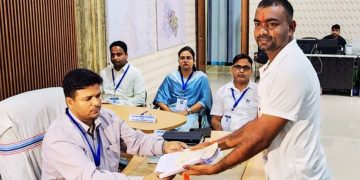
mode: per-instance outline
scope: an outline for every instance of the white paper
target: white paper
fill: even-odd
[[[128,176],[128,179],[131,180],[142,180],[145,178],[141,176]]]
[[[185,165],[192,165],[200,163],[203,163],[208,164],[218,157],[219,153],[218,145],[219,144],[215,143],[203,149],[201,149],[192,151],[188,149],[184,151],[167,154],[163,155],[160,159],[156,168],[155,171],[156,172],[160,173],[159,177],[162,178],[177,174],[186,170],[182,167]]]

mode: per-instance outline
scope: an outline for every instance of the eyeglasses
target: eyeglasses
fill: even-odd
[[[233,65],[232,68],[237,70],[238,71],[245,71],[243,72],[251,70],[251,67],[249,66]]]
[[[183,61],[187,60],[185,61],[189,61],[193,59],[193,57],[191,56],[181,56],[180,55],[179,60]]]

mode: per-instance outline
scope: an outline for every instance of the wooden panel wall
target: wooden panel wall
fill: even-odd
[[[19,93],[31,90],[48,87],[61,86],[62,79],[68,71],[77,67],[75,26],[75,4],[74,0],[0,0],[0,100],[1,100]]]

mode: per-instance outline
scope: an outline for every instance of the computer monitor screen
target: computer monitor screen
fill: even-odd
[[[320,39],[322,40],[318,40],[317,47],[317,51],[318,49],[319,53],[324,54],[337,54],[339,49],[338,43],[337,40],[333,39]]]
[[[297,43],[301,49],[302,49],[305,54],[313,54],[315,51],[315,46],[317,42],[317,39],[297,39]]]
[[[268,57],[265,51],[260,49],[259,47],[258,50],[256,58],[254,55],[254,61],[258,63],[263,64],[267,63],[268,59]]]
[[[360,39],[354,39],[352,42],[352,54],[355,55],[360,55]]]

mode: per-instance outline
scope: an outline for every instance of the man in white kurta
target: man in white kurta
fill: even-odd
[[[278,134],[264,153],[265,171],[269,179],[316,179],[329,178],[326,159],[323,149],[320,143],[320,124],[321,120],[320,109],[320,85],[317,75],[310,62],[296,43],[296,40],[292,40],[275,58],[271,64],[267,63],[260,70],[260,80],[258,90],[260,101],[259,112],[260,116],[263,114],[280,117],[288,121],[285,126]]]
[[[259,115],[257,119],[249,122],[242,127],[226,137],[216,140],[221,149],[236,148],[222,160],[212,165],[198,165],[191,167],[185,167],[190,170],[184,173],[191,174],[214,174],[225,170],[245,161],[260,152],[264,152],[265,171],[266,179],[273,180],[327,180],[331,179],[323,149],[320,143],[320,87],[316,72],[294,39],[294,34],[297,22],[293,20],[293,8],[289,1],[283,0],[262,0],[256,10],[254,21],[254,37],[260,49],[264,50],[270,59],[260,70],[260,81],[258,86],[259,102]]]

